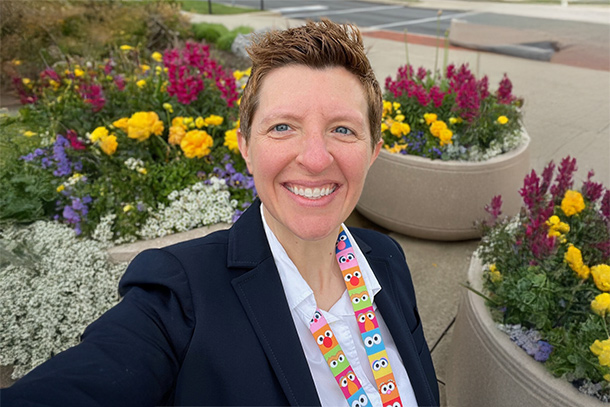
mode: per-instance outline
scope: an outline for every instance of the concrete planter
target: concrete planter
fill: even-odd
[[[484,208],[495,195],[501,195],[503,200],[503,215],[515,215],[522,204],[518,191],[530,167],[529,154],[529,136],[524,132],[524,143],[516,149],[483,162],[442,161],[407,155],[393,154],[383,150],[369,172],[362,195],[357,205],[357,210],[372,221],[390,230],[414,237],[436,240],[464,240],[480,237],[480,232],[475,226],[475,221],[486,219],[487,215]]]
[[[454,407],[470,407],[485,406],[503,407],[526,406],[573,407],[573,406],[592,407],[606,405],[597,399],[581,393],[568,382],[554,377],[543,366],[512,342],[507,335],[497,329],[482,298],[468,290],[464,290],[463,299],[460,306],[452,335],[447,366],[447,384],[446,388],[447,404]],[[468,276],[469,283],[477,290],[482,290],[482,265],[477,257],[473,255]]]

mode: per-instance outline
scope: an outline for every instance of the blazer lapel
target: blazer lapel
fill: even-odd
[[[260,213],[260,203],[258,199],[242,216],[230,231],[228,268],[249,269],[232,280],[233,287],[248,317],[287,398],[291,405],[317,406],[321,404],[302,349],[277,270],[264,231]]]

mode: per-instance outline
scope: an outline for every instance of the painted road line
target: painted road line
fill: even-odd
[[[314,11],[327,10],[329,6],[317,5],[312,5],[312,6],[290,7],[288,7],[272,9],[269,11],[275,12],[282,13],[290,13],[308,11]]]
[[[480,12],[472,12],[468,12],[449,15],[448,14],[415,20],[403,21],[368,27],[368,29],[375,30],[387,28],[399,26],[404,26],[421,24],[430,22],[434,22],[440,20],[444,20],[458,18],[473,15],[483,14]]]
[[[319,16],[325,16],[345,14],[354,14],[366,12],[380,11],[396,9],[405,7],[401,5],[395,6],[382,6],[368,7],[331,11],[318,13],[306,14],[301,14],[286,16],[292,18],[310,17]]]

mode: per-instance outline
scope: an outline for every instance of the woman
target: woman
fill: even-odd
[[[341,26],[327,20],[259,37],[249,49],[254,67],[241,102],[239,148],[255,181],[259,198],[229,230],[163,249],[146,251],[133,260],[120,283],[121,302],[86,329],[79,345],[49,360],[3,393],[5,405],[167,405],[323,405],[376,406],[439,405],[436,378],[417,312],[412,283],[401,247],[387,236],[366,230],[348,230],[342,224],[357,204],[368,169],[380,151],[381,91],[367,59],[359,32],[352,25]]]

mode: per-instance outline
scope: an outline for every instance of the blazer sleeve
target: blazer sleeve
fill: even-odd
[[[163,249],[146,251],[136,257],[128,268],[119,285],[119,291],[123,298],[120,302],[87,328],[81,338],[80,344],[57,355],[38,367],[8,388],[2,391],[2,406],[150,406],[171,403],[174,384],[194,328],[194,318],[191,291],[186,274],[179,260]]]

